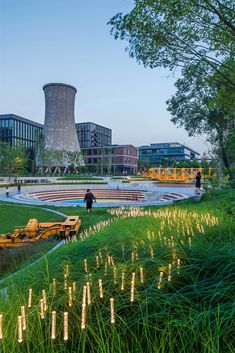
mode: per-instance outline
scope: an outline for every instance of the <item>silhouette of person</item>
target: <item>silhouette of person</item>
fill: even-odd
[[[96,200],[94,196],[90,190],[91,189],[87,189],[87,191],[84,198],[84,202],[86,202],[86,206],[88,213],[90,213],[92,208],[93,200],[96,201]]]
[[[198,171],[195,178],[196,181],[195,186],[199,191],[201,187],[201,175],[200,171]]]

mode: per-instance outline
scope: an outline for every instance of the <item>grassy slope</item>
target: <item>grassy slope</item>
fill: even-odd
[[[57,214],[46,211],[39,207],[19,205],[11,203],[7,203],[1,202],[0,205],[0,213],[1,217],[0,228],[0,233],[5,233],[14,231],[14,227],[25,226],[30,218],[37,218],[41,222],[52,221],[59,221],[63,220],[63,217]]]
[[[19,274],[12,281],[4,283],[10,285],[8,301],[0,300],[0,311],[6,315],[5,321],[10,330],[15,326],[16,318],[20,305],[26,301],[28,288],[32,285],[35,295],[34,300],[39,300],[39,294],[42,288],[48,289],[54,276],[59,281],[57,298],[53,299],[50,292],[49,309],[56,309],[60,316],[63,311],[69,309],[70,321],[70,340],[66,346],[62,342],[62,336],[52,345],[49,336],[49,317],[40,326],[36,307],[31,311],[30,318],[31,330],[37,333],[33,339],[27,340],[20,348],[10,335],[3,345],[4,352],[101,352],[130,352],[209,353],[233,353],[235,347],[234,332],[235,328],[234,324],[235,306],[234,302],[235,280],[235,255],[234,224],[231,216],[234,193],[229,191],[212,197],[208,196],[199,204],[194,204],[188,200],[181,204],[176,204],[171,208],[184,209],[194,209],[197,213],[208,212],[218,216],[220,223],[213,228],[205,227],[205,235],[196,232],[191,249],[188,243],[177,243],[177,254],[183,263],[179,274],[174,270],[172,275],[173,279],[169,284],[165,278],[163,288],[158,291],[157,284],[160,269],[167,273],[167,266],[172,256],[170,249],[159,241],[156,235],[152,241],[146,240],[147,230],[157,234],[161,222],[153,217],[146,217],[118,220],[91,237],[81,242],[65,245],[39,263]],[[92,293],[94,300],[88,315],[88,327],[85,333],[80,330],[80,311],[82,286],[86,281],[83,258],[87,258],[94,285]],[[105,278],[103,268],[96,270],[95,256],[100,248],[103,254],[113,254],[118,274],[118,281],[120,285],[120,272],[125,268],[127,290],[121,293],[120,286],[113,285],[113,273],[110,267]],[[69,265],[71,275],[70,284],[73,279],[78,284],[77,299],[72,310],[68,308],[66,294],[63,289],[63,267]],[[138,284],[135,302],[130,306],[130,280],[133,269],[137,274],[140,264],[145,270],[145,285]],[[109,319],[109,297],[114,295],[117,315],[115,327],[111,327]],[[103,278],[106,294],[103,304],[97,297],[95,290],[98,278]],[[132,264],[131,257],[133,242],[138,243],[139,260]],[[149,244],[154,246],[154,259],[149,255]],[[95,219],[98,209],[90,216]],[[75,212],[86,212],[78,208]],[[166,237],[173,233],[166,231]],[[100,219],[108,217],[100,214]],[[92,221],[87,219],[87,225]],[[125,247],[123,256],[122,246]]]
[[[2,202],[0,205],[0,213],[1,217],[0,228],[0,234],[9,232],[10,233],[14,231],[14,227],[21,226],[25,226],[30,218],[37,218],[40,222],[55,221],[62,221],[64,217],[54,213],[45,210],[41,207],[20,205]],[[44,254],[56,244],[56,240],[51,239],[41,241],[37,244],[29,245],[15,249],[8,249],[0,250],[0,277],[8,273],[13,272],[20,268],[23,265],[35,260]],[[50,209],[56,210],[69,215],[79,215],[82,220],[81,230],[85,229],[100,221],[110,218],[105,209],[99,209],[101,208],[93,209],[92,213],[88,215],[85,208],[52,208]]]

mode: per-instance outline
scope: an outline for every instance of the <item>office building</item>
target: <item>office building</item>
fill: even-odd
[[[89,171],[96,173],[113,173],[114,175],[133,174],[137,174],[138,162],[137,149],[132,145],[114,145],[102,147],[98,147],[84,148],[82,149],[84,161]]]
[[[112,130],[103,126],[96,124],[92,122],[84,122],[82,123],[77,123],[75,124],[79,142],[82,149],[85,148],[97,147],[110,146],[112,143]]]
[[[169,164],[174,161],[185,161],[197,159],[199,155],[199,153],[188,147],[183,144],[176,142],[170,143],[156,143],[144,146],[139,147],[139,161],[148,164],[152,166],[158,166],[162,164],[164,159],[166,163],[168,160]]]
[[[16,115],[14,114],[2,114],[0,117],[0,141],[5,142],[9,144],[14,147],[20,144],[28,149],[33,149],[38,135],[43,132],[43,125]]]

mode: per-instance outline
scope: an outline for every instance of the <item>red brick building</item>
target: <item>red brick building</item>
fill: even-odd
[[[83,155],[85,164],[88,168],[89,171],[102,174],[107,173],[111,173],[115,175],[129,174],[131,175],[137,173],[138,161],[138,153],[137,148],[130,144],[126,145],[114,145],[102,147],[82,148]]]

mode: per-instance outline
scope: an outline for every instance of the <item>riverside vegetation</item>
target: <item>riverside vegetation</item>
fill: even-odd
[[[234,300],[235,284],[234,192],[229,190],[205,196],[200,204],[194,204],[188,200],[170,207],[126,208],[117,208],[103,211],[106,216],[96,224],[89,224],[81,230],[80,239],[76,242],[66,244],[37,263],[1,283],[0,316],[0,348],[4,353],[13,352],[91,352],[106,353],[110,352],[199,353],[232,353],[235,349],[235,304]],[[65,213],[75,212],[67,207]],[[82,211],[76,208],[77,213]]]

